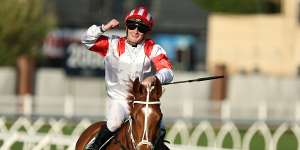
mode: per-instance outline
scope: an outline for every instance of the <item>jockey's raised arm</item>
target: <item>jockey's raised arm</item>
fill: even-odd
[[[108,44],[113,42],[109,41],[111,42],[108,41],[113,39],[114,38],[109,39],[109,37],[103,35],[104,32],[112,29],[118,26],[119,26],[119,22],[115,19],[113,19],[106,24],[105,25],[103,24],[99,26],[95,25],[93,25],[90,27],[88,29],[85,34],[82,38],[82,42],[87,48],[87,49],[95,52],[98,53],[103,56],[106,56],[110,44]]]
[[[103,35],[103,33],[119,26],[119,22],[115,19],[110,20],[108,23],[100,25],[93,25],[89,27],[82,39],[82,43],[86,46],[88,50],[95,52],[104,57],[105,63],[105,79],[108,98],[108,107],[106,115],[107,123],[106,127],[100,131],[94,143],[89,148],[90,150],[99,148],[109,136],[113,134],[121,125],[125,118],[127,118],[129,114],[129,108],[126,100],[128,96],[128,84],[137,78],[141,79],[141,83],[145,86],[152,86],[158,79],[162,84],[171,82],[173,79],[172,65],[167,56],[166,51],[152,40],[145,37],[151,32],[153,25],[153,21],[151,15],[145,7],[141,6],[142,7],[137,7],[128,13],[125,19],[126,31],[126,37],[120,37],[116,36],[108,37]]]

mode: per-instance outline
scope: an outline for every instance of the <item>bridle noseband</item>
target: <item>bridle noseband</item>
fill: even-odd
[[[141,104],[145,105],[145,112],[144,127],[142,139],[137,145],[136,143],[133,136],[132,124],[132,120],[131,118],[129,122],[130,124],[129,131],[127,132],[130,132],[130,136],[132,141],[133,146],[135,150],[139,150],[141,145],[149,145],[151,148],[152,149],[154,148],[153,144],[149,141],[148,136],[148,118],[150,113],[148,112],[149,110],[149,105],[160,105],[160,101],[151,101],[150,103],[150,95],[151,91],[155,88],[152,85],[151,87],[147,87],[147,94],[146,101],[140,101],[136,100],[132,101],[133,105],[136,104]]]

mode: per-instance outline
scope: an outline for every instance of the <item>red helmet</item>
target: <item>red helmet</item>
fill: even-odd
[[[151,15],[148,11],[146,7],[142,6],[140,6],[133,9],[133,10],[128,13],[125,19],[125,22],[127,22],[127,20],[134,19],[139,19],[146,25],[150,27],[150,29],[152,28],[153,24],[153,20]]]

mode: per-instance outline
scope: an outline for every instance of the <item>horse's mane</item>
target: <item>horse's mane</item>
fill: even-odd
[[[128,100],[135,101],[133,100],[145,101],[147,96],[147,90],[145,86],[140,83],[139,78],[136,78],[133,82],[132,80],[130,85],[131,85],[129,89],[129,94],[127,98]],[[162,87],[160,81],[157,79],[154,85],[153,84],[154,88],[151,92],[150,95],[150,101],[158,101],[162,95]]]

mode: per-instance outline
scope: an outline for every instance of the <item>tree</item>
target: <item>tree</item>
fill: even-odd
[[[213,12],[226,13],[230,13],[241,14],[239,13],[245,14],[264,13],[279,13],[280,11],[280,0],[192,0],[202,8],[208,11]]]
[[[44,0],[1,0],[0,11],[0,65],[14,65],[18,57],[22,55],[26,55],[35,58],[37,58],[42,43],[48,31],[54,27],[56,22],[53,14],[46,13],[44,7]]]
[[[33,88],[35,68],[34,66],[35,62],[39,55],[40,49],[44,39],[48,31],[54,27],[55,23],[55,19],[54,15],[47,13],[44,8],[44,0],[1,0],[0,11],[0,66],[9,65],[16,65],[17,71],[17,91],[16,91],[18,95],[25,95],[33,93]]]

